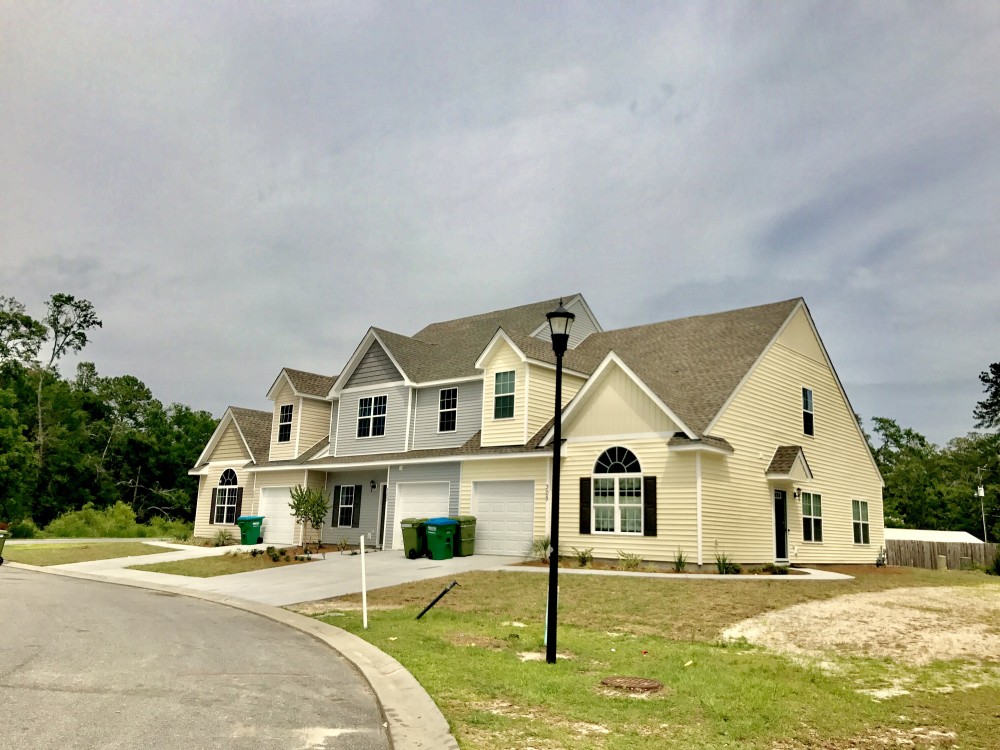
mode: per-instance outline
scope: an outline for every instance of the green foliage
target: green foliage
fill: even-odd
[[[623,571],[638,571],[642,565],[643,561],[640,555],[625,552],[621,549],[617,550],[619,561],[618,568]]]
[[[975,427],[980,428],[1000,428],[1000,363],[992,363],[988,370],[981,373],[979,377],[987,396],[975,406],[973,416],[977,421]]]
[[[331,500],[330,496],[325,490],[305,488],[301,485],[297,485],[291,490],[289,506],[293,515],[300,524],[311,526],[321,537],[321,531],[326,515],[330,512]]]
[[[674,572],[681,573],[685,572],[687,563],[687,559],[682,550],[678,548],[675,554],[673,565]]]
[[[235,543],[235,538],[231,530],[227,529],[219,529],[213,537],[213,546],[217,547],[228,546]]]
[[[986,567],[986,572],[991,575],[1000,576],[1000,546],[998,546],[993,560],[991,564]]]
[[[718,573],[724,575],[739,575],[742,571],[742,566],[728,557],[724,551],[721,552],[717,550],[715,554],[716,564]]]
[[[183,521],[154,517],[146,524],[139,524],[131,507],[123,502],[118,502],[108,508],[99,509],[89,502],[80,510],[63,513],[45,528],[45,536],[57,538],[134,538],[159,537],[184,539],[192,534],[192,524]]]
[[[777,565],[773,563],[767,563],[761,567],[762,572],[768,573],[772,575],[788,575],[789,571],[789,566],[783,565]]]
[[[548,536],[538,537],[533,539],[532,544],[527,555],[527,559],[532,559],[547,564],[549,561],[551,544]]]
[[[586,548],[581,550],[574,547],[571,549],[579,567],[585,568],[592,564],[593,560],[592,548]]]
[[[32,539],[42,536],[42,532],[36,524],[30,519],[25,518],[11,524],[9,530],[11,538]]]

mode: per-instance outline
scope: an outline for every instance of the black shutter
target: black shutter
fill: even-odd
[[[360,516],[362,492],[362,485],[354,485],[354,502],[352,528],[359,528],[360,524]]]
[[[237,490],[235,512],[235,518],[239,518],[242,514],[242,504],[244,487],[238,487]]]
[[[656,480],[656,476],[648,476],[643,478],[643,536],[657,536],[657,511]]]
[[[331,527],[335,528],[339,526],[339,516],[340,486],[335,484],[333,491],[333,498],[331,522]]]
[[[582,534],[591,534],[591,504],[592,500],[591,493],[591,479],[588,477],[580,477],[580,503],[579,532]]]
[[[215,523],[214,519],[216,506],[216,500],[218,488],[217,487],[212,489],[210,508],[209,521],[210,525]]]

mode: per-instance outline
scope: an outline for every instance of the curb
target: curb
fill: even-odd
[[[356,668],[370,686],[385,722],[393,750],[460,750],[442,713],[421,685],[399,662],[359,637],[328,624],[284,609],[231,596],[153,583],[134,581],[73,571],[57,570],[7,561],[6,566],[48,574],[126,586],[190,597],[223,605],[261,616],[309,635],[335,650]]]

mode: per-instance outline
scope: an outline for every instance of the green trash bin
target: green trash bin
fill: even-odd
[[[401,525],[405,556],[412,560],[425,555],[427,550],[427,542],[425,526],[425,520],[417,518],[409,518],[401,520]]]
[[[456,516],[451,518],[457,522],[457,531],[454,538],[454,554],[461,557],[474,555],[476,521],[476,517],[472,516]]]
[[[235,520],[241,531],[241,544],[253,545],[263,542],[261,530],[263,516],[241,516]]]
[[[0,530],[0,565],[2,565],[5,559],[2,557],[2,553],[7,536],[7,532],[3,530]]]
[[[454,557],[454,539],[459,524],[455,520],[448,518],[434,518],[426,520],[426,529],[428,550],[432,559],[437,560],[450,559]]]

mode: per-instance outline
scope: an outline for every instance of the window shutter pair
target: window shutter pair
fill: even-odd
[[[648,476],[643,479],[643,536],[657,536],[657,509],[656,476]],[[592,503],[591,478],[587,477],[580,477],[580,483],[579,534],[591,534],[591,507]]]

